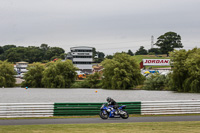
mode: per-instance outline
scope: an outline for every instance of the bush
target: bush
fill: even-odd
[[[183,49],[178,51],[173,51],[175,52],[170,53],[171,59],[172,57],[173,65],[172,82],[171,81],[170,87],[173,91],[186,92],[200,92],[200,53],[200,48],[195,48],[191,50],[189,50],[187,51]]]
[[[0,87],[14,87],[15,83],[16,79],[15,81],[14,75],[17,73],[14,71],[14,66],[10,63],[9,63],[6,61],[0,61]]]
[[[63,62],[61,60],[57,60],[59,61],[49,63],[45,69],[43,73],[42,84],[43,82],[44,87],[49,88],[70,88],[71,86],[75,81],[76,76],[76,72],[74,72],[78,69],[75,67],[74,66],[70,60],[67,60]]]
[[[169,81],[170,78],[168,76],[157,74],[151,74],[150,77],[149,77],[144,81],[144,85],[143,88],[147,90],[164,90],[168,89],[168,85]]]
[[[149,52],[148,55],[155,55],[155,52]]]
[[[41,63],[34,63],[28,67],[28,71],[27,74],[26,72],[24,76],[25,82],[22,83],[22,86],[27,86],[35,88],[39,87],[37,88],[43,87],[42,81],[41,83],[43,77],[43,73],[45,68]]]
[[[71,86],[71,88],[90,88],[89,84],[85,81],[87,80],[84,80],[80,81],[75,81]]]
[[[114,59],[106,59],[102,62],[103,68],[104,66],[103,72],[102,87],[108,89],[130,89],[144,82],[144,77],[141,73],[140,70],[139,65],[133,57],[127,54],[123,53],[116,53],[113,58]]]
[[[77,81],[73,84],[72,84],[71,88],[101,88],[102,87],[102,83],[100,79],[98,78],[100,78],[100,74],[98,73],[93,73],[95,74],[88,75],[86,79],[81,81]]]
[[[89,75],[86,79],[86,81],[90,87],[91,88],[97,88],[101,87],[100,80],[100,74],[98,72],[94,72],[96,73]]]

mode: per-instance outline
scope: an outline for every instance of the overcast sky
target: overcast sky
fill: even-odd
[[[185,49],[191,49],[195,47],[200,47],[200,0],[0,0],[0,46],[11,44],[19,46],[39,46],[43,43],[45,43],[52,47],[56,46],[61,47],[68,53],[71,47],[76,46],[90,46],[95,47],[97,51],[101,51],[108,55],[116,52],[127,51],[130,49],[134,52],[139,49],[140,46],[144,46],[148,50],[151,46],[151,36],[154,36],[154,42],[156,42],[159,36],[169,31],[175,32],[181,36],[183,45]]]

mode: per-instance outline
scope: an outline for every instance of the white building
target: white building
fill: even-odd
[[[81,47],[71,47],[70,50],[71,52],[68,53],[67,58],[72,60],[73,64],[77,67],[78,67],[80,71],[87,73],[92,73],[92,68],[93,70],[92,66],[93,58],[93,47],[79,46]]]
[[[26,73],[28,70],[27,71],[28,63],[29,62],[16,62],[15,70],[19,73],[18,74],[22,73]]]

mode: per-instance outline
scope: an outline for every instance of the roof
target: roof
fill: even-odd
[[[75,47],[70,47],[73,48],[93,48],[95,47],[83,46],[79,46]]]
[[[94,72],[95,71],[99,71],[103,69],[103,66],[98,66],[100,67],[93,67]]]
[[[151,69],[160,70],[171,70],[171,67],[166,67],[168,68],[153,68]]]
[[[28,65],[28,62],[20,61],[22,62],[15,62],[18,63],[27,63]]]

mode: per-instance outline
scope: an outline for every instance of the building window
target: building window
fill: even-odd
[[[93,62],[73,62],[73,64],[91,64]]]
[[[73,56],[73,58],[92,58],[92,56]]]
[[[76,50],[71,50],[71,52],[92,52],[92,50],[82,50],[74,49]]]

